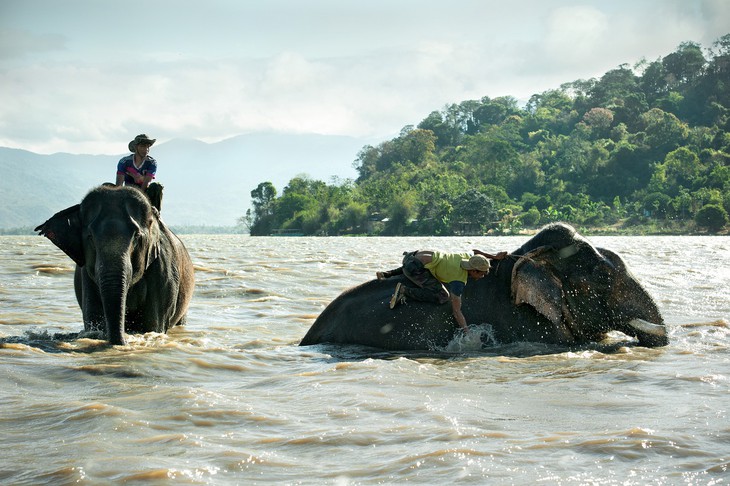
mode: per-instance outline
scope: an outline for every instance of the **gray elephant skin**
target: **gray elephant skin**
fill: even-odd
[[[77,299],[82,312],[85,331],[104,331],[109,342],[116,345],[125,344],[125,333],[165,332],[174,325],[183,324],[194,289],[194,269],[188,252],[181,240],[167,228],[145,195],[136,188],[104,185],[93,189],[85,196],[81,203],[60,212],[35,229],[48,238],[77,264],[74,277],[74,285]]]
[[[567,224],[557,223],[545,227],[506,259],[492,262],[491,272],[482,279],[468,282],[462,300],[462,310],[469,324],[490,324],[496,343],[530,342],[575,345],[601,341],[609,331],[618,331],[637,339],[640,346],[655,347],[667,345],[668,339],[664,321],[654,300],[631,273],[621,258],[610,250],[595,247]],[[456,335],[458,328],[452,315],[450,304],[438,305],[410,300],[391,310],[388,304],[397,282],[414,285],[402,275],[385,280],[373,280],[346,291],[329,304],[314,322],[300,344],[305,346],[323,343],[360,345],[389,350],[442,350]]]

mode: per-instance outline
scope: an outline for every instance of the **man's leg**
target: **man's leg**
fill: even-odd
[[[394,269],[386,271],[380,271],[376,272],[376,276],[378,280],[382,280],[398,275],[403,274],[403,270],[402,267],[399,267]]]
[[[449,300],[450,294],[441,282],[433,276],[429,270],[425,268],[422,262],[416,258],[415,252],[404,256],[403,274],[418,287],[409,287],[403,286],[401,293],[406,297],[416,300],[443,304]]]

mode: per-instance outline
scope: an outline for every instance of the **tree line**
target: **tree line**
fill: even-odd
[[[706,48],[694,42],[683,42],[674,52],[653,61],[644,60],[634,66],[621,65],[601,77],[564,83],[560,88],[533,95],[523,107],[510,96],[463,101],[433,112],[415,126],[405,126],[397,137],[375,146],[363,146],[354,163],[358,178],[326,182],[295,176],[279,194],[271,182],[262,182],[251,193],[252,207],[241,220],[253,235],[288,234],[317,235],[368,234],[395,235],[418,235],[507,234],[561,219],[582,228],[619,227],[648,231],[726,231],[730,209],[730,33]]]

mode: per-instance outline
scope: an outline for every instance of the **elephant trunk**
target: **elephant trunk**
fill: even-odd
[[[112,345],[121,345],[126,344],[124,333],[127,295],[131,278],[131,265],[123,263],[121,266],[114,266],[114,269],[105,268],[97,272],[99,289],[101,297],[104,312],[107,334],[107,338]]]

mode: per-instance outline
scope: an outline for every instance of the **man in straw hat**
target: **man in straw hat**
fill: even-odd
[[[478,250],[474,250],[474,256],[467,253],[447,253],[436,251],[423,251],[405,252],[401,267],[386,272],[375,272],[379,281],[396,275],[403,274],[418,287],[412,287],[406,286],[399,282],[390,301],[390,309],[394,308],[397,304],[405,302],[405,298],[441,304],[451,301],[453,314],[458,324],[464,331],[468,330],[466,320],[461,310],[461,296],[469,278],[476,280],[483,278],[490,270],[489,258],[499,260],[507,256],[507,252],[501,252],[496,255],[492,255]]]
[[[159,210],[161,209],[162,185],[151,182],[155,177],[157,169],[157,163],[155,159],[149,155],[150,148],[156,141],[156,139],[152,139],[145,134],[139,134],[128,145],[128,149],[132,154],[124,157],[118,162],[116,177],[116,186],[127,185],[132,186],[146,192],[152,203]]]

